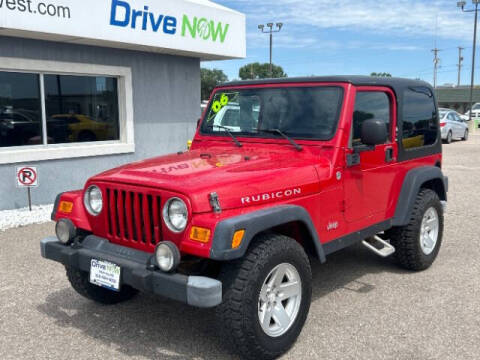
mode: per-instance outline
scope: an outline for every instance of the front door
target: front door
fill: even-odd
[[[455,116],[453,112],[450,112],[447,117],[448,125],[450,126],[452,133],[452,135],[454,139],[459,137],[459,127]]]
[[[358,158],[346,167],[344,179],[345,201],[345,217],[347,222],[352,223],[358,222],[359,227],[365,227],[379,222],[385,214],[390,204],[392,185],[395,177],[394,166],[397,158],[396,129],[396,105],[394,93],[389,88],[375,87],[359,87],[356,92],[355,99],[355,106],[352,118],[351,137],[349,148],[346,150],[347,154],[360,154]],[[361,141],[361,131],[363,120],[375,119],[384,121],[388,131],[388,139],[385,144],[378,145],[368,150]]]

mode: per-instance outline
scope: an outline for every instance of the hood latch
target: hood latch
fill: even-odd
[[[215,213],[221,213],[222,211],[219,201],[218,196],[219,195],[215,192],[209,194],[210,201],[210,205],[211,205],[214,212]]]

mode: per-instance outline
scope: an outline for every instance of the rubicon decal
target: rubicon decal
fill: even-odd
[[[300,195],[302,192],[301,188],[293,188],[295,189],[290,189],[273,192],[250,196],[244,197],[241,198],[241,204],[248,204],[255,203],[272,200],[292,197],[296,195]]]
[[[135,29],[139,29],[156,33],[160,32],[166,35],[176,35],[179,26],[177,17],[167,14],[161,14],[155,13],[146,5],[141,9],[136,9],[131,6],[129,2],[121,0],[112,0],[111,6],[110,25],[120,27]],[[227,36],[230,25],[208,19],[203,17],[189,16],[184,14],[182,17],[180,36],[185,37],[190,37],[194,39],[211,40],[209,41],[224,43]]]

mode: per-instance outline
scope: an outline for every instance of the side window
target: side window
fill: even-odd
[[[384,121],[388,131],[389,139],[391,139],[391,109],[389,96],[384,92],[373,92],[357,92],[355,106],[353,117],[353,146],[361,145],[361,132],[363,121],[370,119],[375,119]]]
[[[437,140],[438,133],[437,114],[436,108],[433,95],[429,89],[425,87],[413,87],[406,90],[404,94],[403,113],[403,123],[402,136],[403,148],[408,149],[420,148],[424,146],[433,145]]]
[[[447,117],[448,119],[448,120],[452,121],[456,121],[455,117],[454,117],[453,113],[449,113]]]

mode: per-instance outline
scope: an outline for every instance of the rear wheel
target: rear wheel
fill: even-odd
[[[447,144],[451,144],[453,139],[453,135],[451,131],[449,131],[447,135],[446,142]]]
[[[393,229],[389,232],[391,243],[396,249],[395,256],[399,264],[403,267],[409,270],[420,271],[429,268],[435,260],[439,252],[442,242],[444,221],[443,216],[443,209],[438,195],[433,191],[429,189],[422,189],[418,195],[413,208],[409,223],[405,226]]]
[[[129,300],[135,296],[138,292],[138,291],[128,286],[123,286],[120,292],[116,292],[94,285],[89,282],[89,273],[81,271],[75,268],[70,267],[66,267],[67,277],[75,291],[82,296],[88,299],[102,304],[109,305],[115,304]]]
[[[283,354],[294,344],[302,329],[308,314],[311,300],[311,271],[308,258],[302,247],[293,239],[281,235],[271,234],[264,234],[259,236],[249,250],[245,257],[232,263],[226,263],[222,268],[220,277],[223,285],[223,303],[216,309],[220,324],[224,327],[222,332],[233,347],[246,358],[253,359],[273,359]]]

